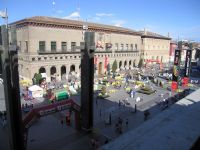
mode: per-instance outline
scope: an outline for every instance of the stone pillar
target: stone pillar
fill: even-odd
[[[83,129],[90,132],[93,127],[93,89],[94,71],[94,49],[95,47],[94,32],[85,32],[85,43],[81,43],[81,46],[85,46],[85,48],[83,49],[81,49],[81,83],[81,117],[82,121],[81,124]],[[91,47],[92,46],[94,47]]]
[[[52,67],[48,66],[45,66],[47,78],[46,81],[49,82],[51,81],[50,68]]]

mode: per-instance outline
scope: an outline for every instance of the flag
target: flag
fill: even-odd
[[[5,20],[8,16],[7,15],[7,11],[6,10],[4,11],[0,11],[0,17],[4,18]]]

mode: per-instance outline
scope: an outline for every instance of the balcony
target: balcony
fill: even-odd
[[[130,49],[128,50],[115,50],[115,53],[138,53],[140,51],[135,49],[135,50]]]
[[[38,50],[38,52],[37,50],[38,54],[42,55],[46,54],[44,55],[49,54],[76,54],[80,53],[80,50],[76,49],[78,50],[75,50],[71,51],[73,50],[61,51],[62,50],[53,51],[47,50],[49,51],[44,51]]]
[[[97,50],[96,48],[95,53],[112,53],[112,50],[110,49],[105,49]]]

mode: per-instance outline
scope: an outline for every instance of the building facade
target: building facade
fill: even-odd
[[[24,78],[32,79],[35,73],[46,73],[47,77],[47,82],[54,78],[58,80],[67,79],[69,74],[72,72],[80,73],[80,69],[81,55],[80,50],[76,47],[81,45],[79,44],[84,41],[84,34],[85,30],[95,32],[95,47],[96,45],[94,60],[96,67],[95,74],[105,74],[108,70],[108,65],[111,70],[114,61],[116,60],[118,69],[129,69],[138,65],[138,63],[141,57],[142,48],[144,47],[144,53],[147,58],[151,58],[152,48],[154,47],[149,48],[148,44],[154,42],[150,45],[155,45],[159,41],[161,49],[155,47],[157,54],[153,56],[157,56],[164,62],[169,61],[169,39],[148,38],[139,32],[124,28],[107,25],[98,24],[79,21],[70,20],[46,17],[33,17],[25,19],[12,23],[16,26],[17,44],[19,47],[18,57],[19,67],[19,75]]]
[[[143,57],[145,63],[148,60],[152,60],[159,61],[163,63],[168,63],[170,59],[169,55],[170,49],[170,42],[171,38],[164,36],[151,32],[144,30],[139,32],[143,35],[141,35],[141,39],[142,53],[141,53]]]

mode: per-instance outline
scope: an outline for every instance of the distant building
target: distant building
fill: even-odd
[[[129,69],[137,66],[141,57],[145,56],[144,59],[159,59],[163,62],[169,62],[169,54],[170,38],[153,33],[148,32],[147,34],[124,28],[107,25],[78,21],[55,18],[47,17],[40,17],[36,16],[36,17],[27,18],[13,23],[12,25],[16,25],[17,44],[19,48],[18,58],[19,66],[19,75],[24,78],[32,79],[35,73],[46,73],[48,81],[55,78],[58,80],[67,79],[69,74],[73,72],[80,73],[80,57],[81,59],[80,49],[76,49],[76,46],[80,46],[80,42],[83,42],[85,30],[95,32],[95,43],[96,47],[94,61],[97,70],[94,72],[97,74],[106,74],[109,63],[111,69],[114,61],[116,59],[118,69]]]
[[[171,41],[170,44],[170,53],[169,51],[170,62],[173,62],[174,60],[174,55],[175,49],[179,48],[178,47],[177,42],[173,41]]]
[[[169,61],[169,60],[170,42],[171,38],[164,36],[160,35],[156,33],[151,32],[144,30],[145,31],[140,31],[141,35],[142,33],[141,37],[142,43],[141,41],[142,47],[142,51],[143,57],[145,61],[148,60],[157,60],[164,63],[168,63]]]

